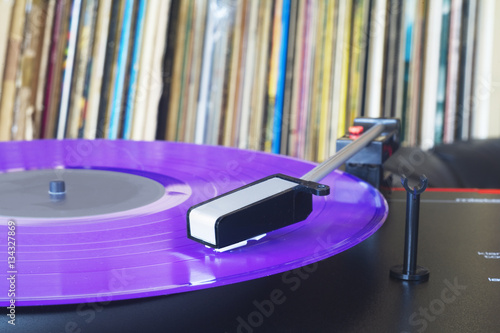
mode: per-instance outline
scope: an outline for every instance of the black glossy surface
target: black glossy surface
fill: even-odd
[[[389,268],[403,261],[405,213],[405,192],[395,192],[390,200],[390,217],[384,226],[369,239],[345,252],[316,264],[265,278],[222,287],[169,296],[109,303],[92,303],[80,305],[18,308],[16,314],[16,327],[7,327],[6,317],[0,324],[0,329],[9,328],[14,332],[258,332],[500,332],[500,282],[489,281],[489,278],[500,278],[500,194],[444,193],[426,191],[421,198],[418,263],[428,268],[431,272],[429,281],[421,283],[399,281],[389,277]],[[485,252],[497,253],[490,259]]]

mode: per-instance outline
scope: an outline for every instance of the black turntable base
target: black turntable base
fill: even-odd
[[[419,283],[398,281],[389,277],[390,266],[402,263],[404,236],[405,192],[395,191],[389,197],[389,218],[381,229],[368,239],[353,248],[321,262],[279,274],[235,284],[185,293],[132,300],[108,302],[98,302],[73,305],[17,308],[15,326],[7,327],[10,331],[29,332],[236,332],[244,333],[263,332],[500,332],[500,317],[497,312],[500,307],[500,191],[452,190],[448,191],[427,191],[422,195],[421,200],[418,264],[430,269],[430,281]]]

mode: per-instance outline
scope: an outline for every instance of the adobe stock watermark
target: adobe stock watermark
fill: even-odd
[[[315,262],[315,263],[305,266],[283,273],[281,279],[286,288],[278,288],[274,289],[269,293],[269,297],[261,301],[255,300],[252,303],[255,309],[245,317],[239,316],[235,319],[238,322],[237,333],[253,333],[255,329],[263,325],[266,319],[271,317],[275,311],[277,307],[285,303],[288,298],[285,294],[296,291],[301,287],[303,281],[307,280],[317,269],[319,263]]]
[[[7,269],[7,278],[8,284],[7,295],[9,299],[9,306],[6,307],[7,311],[8,324],[15,326],[16,324],[16,285],[17,275],[16,252],[16,222],[11,218],[7,223],[8,228],[7,235]]]
[[[205,173],[206,182],[198,187],[197,191],[193,191],[190,199],[193,204],[200,203],[214,197],[214,191],[216,191],[215,195],[219,195],[228,191],[233,190],[237,187],[234,179],[237,179],[248,170],[252,167],[252,162],[256,159],[259,152],[252,150],[242,150],[239,156],[227,161],[217,169],[208,169]],[[180,210],[182,215],[186,213],[185,207],[179,204],[176,209]]]
[[[90,165],[92,161],[91,155],[95,153],[99,153],[98,149],[101,145],[108,146],[108,152],[111,150],[117,150],[123,165],[127,165],[129,169],[141,170],[145,170],[144,165],[138,156],[121,144],[110,140],[80,140],[76,141],[73,141],[64,145],[64,156],[63,163],[58,162],[54,162],[53,169],[56,175],[56,179],[62,180],[67,167],[83,167],[86,165]]]
[[[439,315],[443,314],[449,306],[457,300],[467,288],[467,286],[460,284],[456,276],[451,283],[448,279],[443,280],[444,287],[441,291],[438,297],[430,301],[426,307],[421,306],[418,310],[414,312],[409,316],[408,321],[409,325],[413,327],[413,329],[420,333],[425,332],[431,323],[437,319]],[[409,333],[413,331],[404,331],[400,333]]]
[[[277,308],[288,300],[287,295],[296,291],[300,288],[304,281],[308,280],[313,273],[317,271],[319,265],[316,260],[314,263],[282,273],[281,280],[283,284],[283,288],[276,288],[271,291],[266,299],[262,300],[253,300],[252,304],[255,310],[252,311],[245,316],[238,316],[236,319],[238,325],[236,329],[236,333],[254,333],[256,329],[264,324],[266,320],[272,316]],[[329,234],[326,238],[317,237],[318,245],[315,249],[313,257],[318,259],[321,251],[329,248],[335,244]]]
[[[404,175],[408,176],[413,175],[418,167],[425,163],[427,157],[425,153],[418,149],[413,149],[408,156],[399,155],[397,158],[398,162],[398,169],[397,171],[399,175]]]
[[[115,269],[111,271],[111,276],[108,281],[107,287],[97,292],[97,296],[89,299],[85,302],[78,305],[76,309],[76,313],[80,320],[68,321],[64,327],[64,333],[80,333],[84,332],[84,327],[91,324],[96,318],[97,314],[103,312],[106,306],[111,302],[111,298],[114,293],[122,291],[136,278],[130,275],[123,269]],[[81,324],[77,323],[83,319],[83,323]]]

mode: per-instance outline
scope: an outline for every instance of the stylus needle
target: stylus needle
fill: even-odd
[[[259,238],[266,233],[306,219],[312,211],[312,194],[320,196],[330,194],[329,186],[317,183],[380,135],[385,129],[385,124],[375,124],[362,135],[344,148],[300,178],[291,177],[286,175],[278,174],[267,177],[194,206],[189,209],[187,215],[187,232],[189,238],[220,251],[231,249],[245,245],[248,240]]]

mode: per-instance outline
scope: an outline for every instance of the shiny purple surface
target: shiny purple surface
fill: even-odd
[[[90,168],[117,169],[151,177],[151,173],[157,174],[155,179],[166,186],[166,196],[151,205],[130,211],[99,216],[52,220],[48,219],[16,219],[16,306],[60,304],[116,300],[176,293],[240,282],[282,272],[318,261],[350,248],[370,236],[382,225],[388,212],[386,203],[379,191],[351,176],[336,170],[321,182],[331,187],[331,195],[324,197],[314,197],[314,209],[307,220],[268,234],[264,239],[228,252],[218,253],[186,238],[186,211],[193,205],[271,174],[282,173],[299,177],[311,169],[313,164],[282,156],[220,147],[164,142],[138,142],[128,141],[47,140],[43,141],[0,143],[0,172],[60,168]],[[8,306],[7,227],[8,217],[0,213],[0,261],[3,268],[0,272],[0,306]]]

